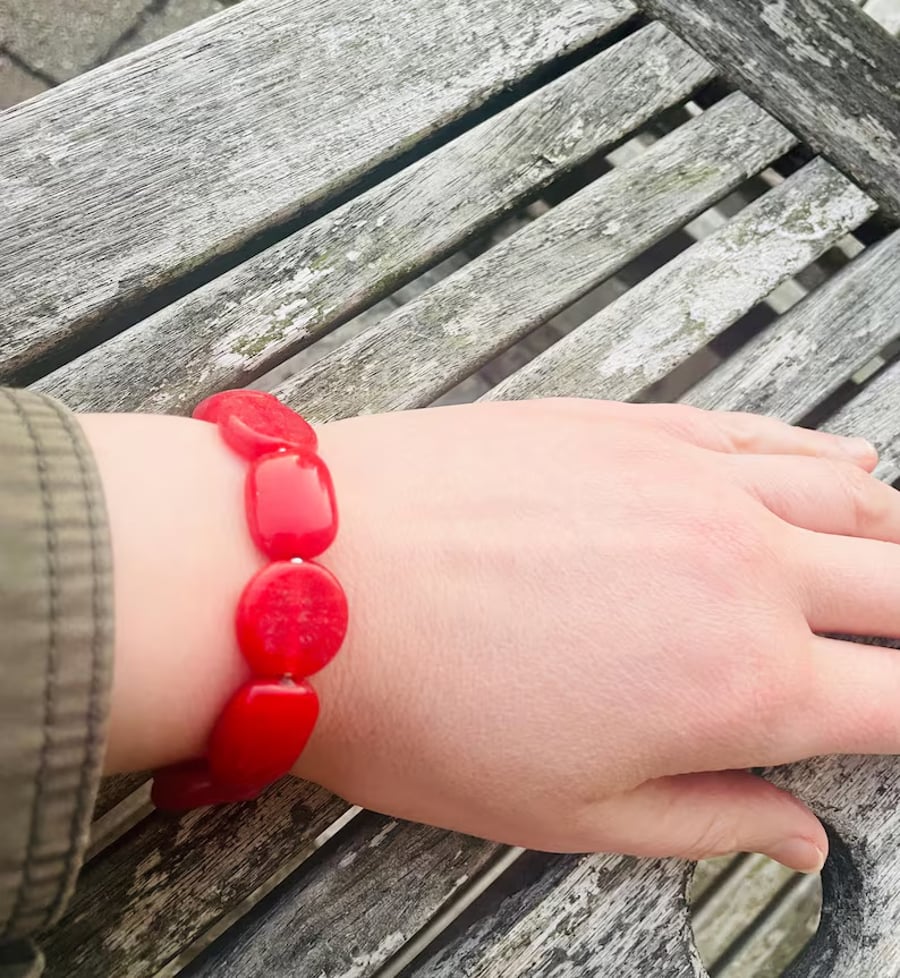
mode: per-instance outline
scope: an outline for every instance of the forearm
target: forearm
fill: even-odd
[[[206,738],[222,705],[247,675],[234,635],[234,608],[246,580],[264,561],[250,542],[243,513],[244,464],[223,445],[214,426],[184,418],[130,415],[82,415],[79,419],[92,447],[104,487],[113,548],[115,619],[115,666],[105,769],[109,772],[148,769],[204,754]]]
[[[224,704],[250,674],[237,646],[234,614],[240,594],[252,575],[268,561],[253,545],[247,527],[243,492],[248,464],[225,445],[214,425],[184,418],[148,415],[81,415],[79,420],[95,455],[105,493],[113,551],[116,620],[113,688],[105,771],[146,770],[205,755],[207,739]],[[320,720],[296,772],[323,771],[326,737],[345,722],[336,716],[341,696],[334,688],[343,672],[335,661],[311,679],[322,700]],[[340,580],[354,592],[352,569],[355,560],[341,533],[339,541],[317,560],[338,573]],[[336,465],[340,499],[351,495],[341,465]]]

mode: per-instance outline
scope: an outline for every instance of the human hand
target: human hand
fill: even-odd
[[[323,558],[345,584],[352,609],[347,647],[316,679],[324,712],[296,771],[368,808],[538,849],[700,857],[739,850],[760,850],[800,870],[819,869],[828,845],[822,826],[801,803],[742,769],[835,752],[900,752],[900,664],[892,651],[816,637],[827,632],[900,636],[900,495],[864,472],[875,464],[874,450],[844,442],[751,416],[712,414],[675,406],[638,406],[579,401],[543,401],[450,408],[348,420],[320,429],[321,452],[333,473],[343,520],[338,542]]]
[[[352,617],[346,648],[313,679],[322,703],[321,719],[295,771],[367,807],[512,843],[557,850],[592,850],[697,857],[741,849],[764,851],[798,869],[816,869],[828,844],[823,829],[803,805],[741,769],[830,752],[900,752],[900,674],[893,651],[817,638],[816,631],[900,635],[900,496],[864,473],[876,463],[873,449],[752,416],[709,414],[682,407],[544,401],[479,405],[355,419],[319,428],[321,452],[333,474],[343,522],[337,542],[320,560],[335,571],[348,593]],[[201,755],[220,708],[247,674],[232,631],[234,607],[246,581],[264,562],[249,540],[243,510],[244,464],[222,444],[213,426],[183,419],[140,415],[87,415],[81,419],[100,466],[112,529],[116,595],[116,652],[107,771],[145,769]]]

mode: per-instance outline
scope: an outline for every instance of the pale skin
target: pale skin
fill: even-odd
[[[746,415],[714,414],[676,406],[638,406],[572,400],[473,405],[348,420],[319,428],[320,452],[333,474],[342,520],[337,542],[320,560],[342,580],[351,608],[349,637],[337,658],[314,678],[323,715],[294,772],[371,809],[515,844],[556,851],[603,851],[696,858],[742,850],[763,852],[802,872],[820,869],[829,845],[823,827],[805,805],[745,770],[831,753],[900,753],[900,662],[895,651],[821,637],[828,632],[900,637],[900,494],[868,475],[877,459],[871,446]],[[247,534],[241,494],[246,465],[222,444],[213,425],[178,418],[89,414],[80,418],[98,459],[111,521],[115,565],[116,657],[106,770],[141,770],[201,755],[218,711],[246,674],[233,634],[233,610],[244,583],[262,563]]]

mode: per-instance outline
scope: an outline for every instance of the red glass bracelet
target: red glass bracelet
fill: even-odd
[[[193,418],[216,424],[225,443],[251,463],[245,483],[245,505],[249,530],[256,547],[272,561],[247,583],[236,608],[237,643],[254,676],[227,702],[210,735],[206,758],[175,765],[155,771],[151,796],[158,808],[176,810],[252,798],[291,769],[310,737],[319,712],[318,697],[305,678],[325,666],[339,650],[347,629],[348,613],[345,595],[333,574],[312,560],[330,546],[337,532],[337,510],[329,471],[317,454],[316,433],[304,419],[266,392],[239,390],[215,394],[195,407]]]

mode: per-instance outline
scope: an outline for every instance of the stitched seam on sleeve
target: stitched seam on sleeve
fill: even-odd
[[[39,757],[38,780],[33,803],[22,879],[4,933],[10,933],[26,901],[25,894],[31,884],[30,868],[38,838],[38,816],[43,800],[43,792],[49,749],[49,730],[55,711],[53,689],[56,677],[57,618],[59,610],[58,582],[56,570],[56,538],[52,520],[52,501],[48,487],[46,458],[33,426],[17,398],[10,392],[4,391],[21,422],[34,450],[44,518],[44,528],[47,547],[46,576],[48,584],[50,614],[47,657],[44,680],[45,684],[43,702],[43,740]]]
[[[59,405],[53,404],[54,409],[72,440],[75,449],[87,511],[91,558],[92,596],[91,680],[87,710],[87,735],[80,769],[77,801],[70,824],[69,841],[62,880],[56,896],[46,915],[43,927],[52,921],[65,899],[67,886],[79,854],[78,837],[79,829],[86,816],[86,810],[91,801],[89,788],[91,771],[99,735],[98,699],[100,694],[100,681],[102,666],[100,653],[103,630],[100,625],[102,610],[100,601],[98,539],[98,518],[95,494],[97,490],[89,482],[89,466],[81,433],[75,430],[72,418]]]

